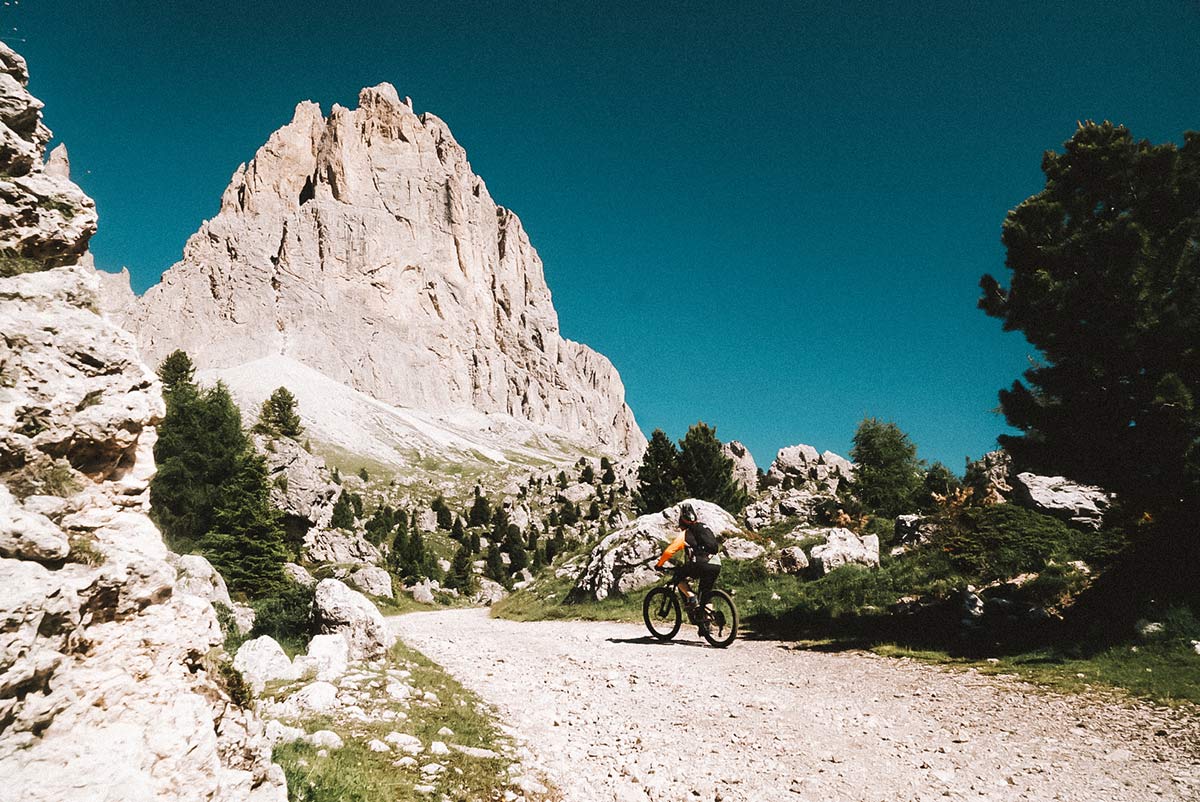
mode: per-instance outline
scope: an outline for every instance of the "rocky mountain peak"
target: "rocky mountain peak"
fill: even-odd
[[[445,123],[430,113],[417,114],[389,83],[363,89],[356,110],[334,105],[327,117],[314,102],[299,103],[290,122],[272,134],[250,162],[237,168],[222,198],[220,212],[188,240],[183,257],[137,304],[106,291],[111,310],[124,317],[148,360],[156,362],[178,347],[187,351],[201,369],[226,370],[264,359],[295,362],[386,404],[440,414],[464,411],[503,415],[547,429],[568,440],[618,456],[640,453],[645,441],[626,404],[621,379],[607,358],[562,336],[540,260],[516,215],[495,203]]]

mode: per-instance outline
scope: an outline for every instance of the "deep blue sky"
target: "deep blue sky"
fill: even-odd
[[[47,122],[70,149],[75,180],[97,200],[102,224],[92,249],[103,268],[129,266],[141,291],[178,258],[186,237],[215,212],[228,178],[305,99],[353,106],[360,87],[385,80],[448,122],[497,201],[519,213],[543,259],[564,334],[606,353],[620,370],[639,423],[679,437],[698,418],[718,426],[720,437],[743,439],[764,467],[782,445],[805,442],[847,454],[857,421],[868,415],[893,420],[911,435],[923,456],[961,471],[964,456],[986,452],[1004,427],[995,395],[1026,367],[1029,345],[974,308],[979,275],[1006,275],[999,235],[1005,212],[1041,188],[1040,154],[1069,138],[1078,119],[1111,119],[1154,141],[1175,140],[1200,125],[1200,4],[1192,0],[1148,2],[864,3],[363,3],[255,2],[9,2],[2,8],[4,37],[31,62],[33,91],[48,105]]]

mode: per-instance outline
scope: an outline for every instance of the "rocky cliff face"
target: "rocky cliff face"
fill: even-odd
[[[135,305],[126,291],[106,290],[106,308],[120,310],[148,360],[155,363],[177,347],[186,350],[202,369],[228,369],[252,363],[300,364],[389,405],[439,413],[467,410],[499,414],[557,430],[574,441],[620,456],[640,452],[645,441],[624,401],[624,387],[610,361],[585,346],[562,338],[540,260],[515,214],[496,205],[444,122],[429,113],[417,115],[389,84],[362,90],[357,110],[334,106],[327,119],[315,103],[300,103],[291,122],[273,134],[249,164],[238,168],[222,199],[220,212],[189,240],[181,260]]]
[[[176,574],[160,535],[148,517],[148,481],[153,472],[154,426],[164,413],[158,381],[138,357],[134,341],[98,313],[99,277],[83,260],[96,220],[93,203],[69,180],[64,150],[43,165],[44,146],[51,133],[40,122],[40,105],[28,92],[24,60],[0,43],[0,263],[6,267],[0,275],[0,774],[4,799],[41,800],[285,800],[282,771],[272,764],[259,720],[235,704],[216,677],[221,632],[210,602],[176,589]]]

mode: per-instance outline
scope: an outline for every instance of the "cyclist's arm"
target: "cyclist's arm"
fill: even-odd
[[[662,567],[668,560],[685,547],[686,543],[686,532],[681,532],[679,536],[666,548],[656,564],[656,567]]]

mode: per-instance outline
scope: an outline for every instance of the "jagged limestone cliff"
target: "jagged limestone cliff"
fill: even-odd
[[[281,769],[273,764],[260,720],[234,703],[216,675],[223,637],[210,602],[179,590],[162,538],[148,517],[148,481],[153,472],[154,427],[164,413],[159,383],[138,355],[133,339],[98,313],[100,278],[85,256],[96,222],[95,206],[69,179],[65,150],[59,149],[44,166],[44,147],[51,134],[40,122],[41,104],[28,93],[25,61],[0,42],[0,314],[0,798],[26,802],[187,800],[281,802],[287,794]]]
[[[117,288],[107,294],[106,306],[122,316],[151,363],[180,347],[237,390],[264,373],[311,384],[308,370],[390,406],[445,419],[448,428],[473,430],[484,444],[489,424],[461,423],[463,413],[496,415],[497,442],[516,445],[535,437],[561,438],[616,456],[640,454],[645,441],[626,403],[621,379],[608,359],[582,345],[562,338],[540,260],[515,213],[496,205],[444,122],[429,113],[419,115],[387,83],[361,91],[357,110],[334,106],[327,119],[315,103],[300,103],[291,122],[273,134],[248,165],[239,167],[223,197],[220,212],[188,241],[183,258],[139,301]],[[315,413],[309,405],[308,415],[343,416],[341,408]]]

